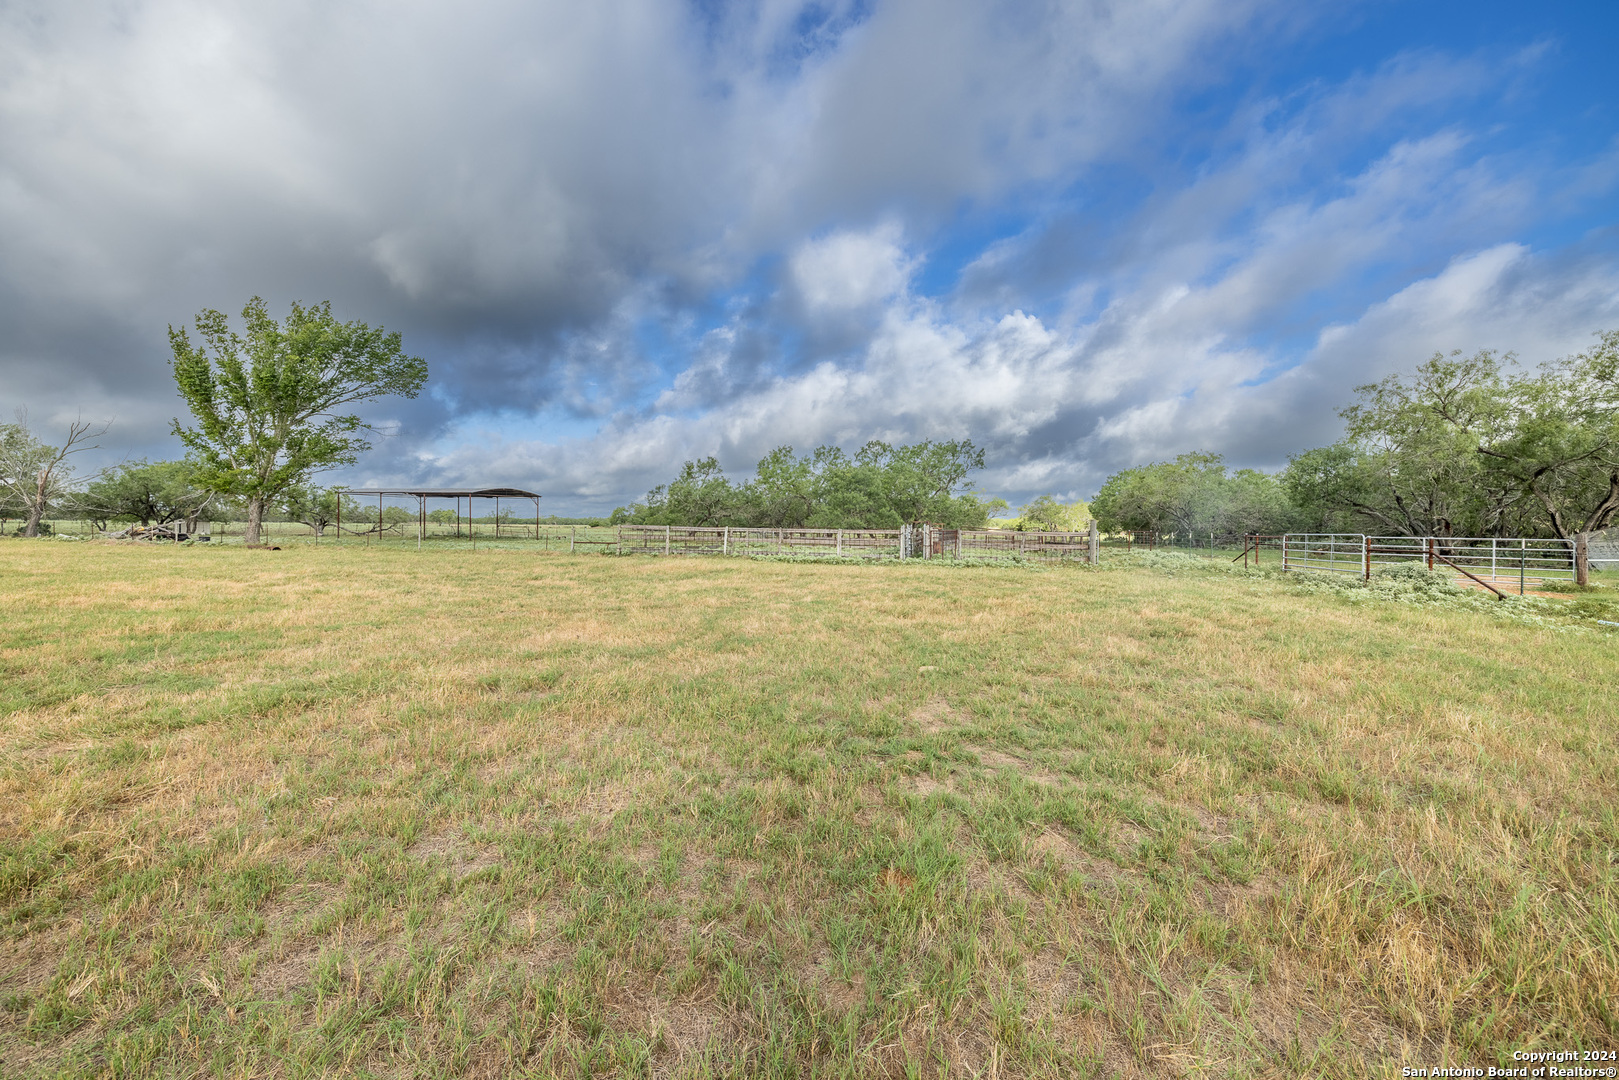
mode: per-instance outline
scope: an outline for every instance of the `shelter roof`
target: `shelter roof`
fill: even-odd
[[[342,494],[355,495],[370,495],[425,498],[514,497],[537,499],[542,497],[540,494],[522,489],[505,487],[474,489],[410,489],[406,488],[344,489]]]

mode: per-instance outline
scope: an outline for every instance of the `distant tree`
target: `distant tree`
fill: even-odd
[[[968,473],[983,466],[983,452],[967,441],[895,447],[874,440],[851,456],[838,447],[822,446],[808,456],[798,456],[790,445],[776,448],[759,461],[754,478],[738,485],[727,478],[714,457],[686,462],[677,478],[648,492],[646,501],[615,509],[610,523],[891,529],[911,520],[958,526],[983,526],[989,509],[1006,507],[1000,500],[986,501],[967,488]]]
[[[1021,507],[1015,528],[1019,531],[1075,532],[1083,530],[1091,519],[1089,504],[1083,501],[1065,504],[1049,494],[1043,494]]]
[[[195,465],[186,461],[149,462],[141,460],[110,469],[88,485],[80,499],[86,516],[96,521],[117,520],[139,521],[143,526],[183,521],[188,533],[193,531],[200,514],[218,497],[197,482]]]
[[[280,503],[289,520],[300,522],[310,528],[317,538],[324,536],[325,530],[340,519],[342,494],[340,489],[333,487],[324,488],[300,484],[288,487],[281,495]]]
[[[313,472],[352,462],[371,445],[357,433],[369,429],[358,415],[340,412],[344,407],[390,395],[414,397],[427,380],[426,362],[403,352],[401,335],[355,322],[341,323],[332,316],[329,302],[306,308],[295,302],[283,323],[270,318],[264,300],[255,297],[242,309],[246,337],[236,335],[221,312],[206,309],[194,320],[202,343],[194,346],[184,328],[169,330],[176,382],[197,423],[189,428],[174,420],[173,431],[197,458],[200,480],[212,490],[245,498],[247,509],[246,541],[257,544],[266,507]]]
[[[1226,470],[1220,455],[1200,452],[1183,454],[1169,462],[1159,462],[1123,471],[1108,478],[1089,507],[1104,528],[1159,533],[1174,531],[1201,532],[1214,530],[1221,505]]]
[[[888,483],[889,503],[902,520],[912,522],[928,521],[954,527],[981,527],[987,519],[987,512],[982,503],[968,492],[967,478],[973,470],[984,468],[985,452],[969,440],[927,442],[891,449],[884,443],[870,442],[860,453],[881,464]]]
[[[81,419],[70,422],[62,446],[51,446],[40,441],[28,428],[26,412],[19,412],[15,424],[0,425],[0,488],[7,506],[24,519],[23,536],[32,538],[40,535],[42,520],[48,511],[68,498],[73,487],[73,469],[68,459],[73,455],[98,447],[91,441],[108,431],[108,425],[98,427]]]
[[[1288,532],[1300,526],[1300,514],[1279,476],[1242,468],[1227,478],[1222,487],[1221,507],[1213,531],[1222,536],[1235,537],[1254,535],[1273,535]]]
[[[1229,473],[1221,455],[1203,452],[1183,454],[1169,462],[1161,462],[1122,471],[1109,478],[1089,507],[1104,529],[1235,536],[1286,531],[1298,514],[1279,478],[1251,470]]]
[[[428,521],[437,524],[452,524],[458,521],[457,511],[441,508],[430,511],[427,516]]]
[[[838,447],[824,446],[817,449],[812,456],[813,469],[819,481],[819,493],[816,506],[807,523],[821,528],[898,529],[905,521],[901,509],[895,507],[891,498],[893,487],[886,470],[889,448],[884,443],[869,443],[851,457]]]
[[[814,513],[824,493],[823,478],[817,475],[814,457],[802,458],[795,456],[792,446],[782,446],[770,451],[757,465],[754,479],[748,490],[754,522],[763,527],[804,527]]]

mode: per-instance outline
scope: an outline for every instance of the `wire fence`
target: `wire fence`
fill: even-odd
[[[1036,559],[1094,561],[1100,537],[1093,532],[1026,532],[956,529],[918,523],[895,530],[665,526],[621,526],[613,540],[619,552],[660,555],[783,556],[866,559],[941,558],[992,560]]]
[[[549,551],[642,555],[791,556],[858,560],[911,558],[992,561],[1036,560],[1097,562],[1103,551],[1174,549],[1238,554],[1234,557],[1290,572],[1305,571],[1352,574],[1367,578],[1385,567],[1416,565],[1446,572],[1491,591],[1521,592],[1576,580],[1574,542],[1546,538],[1386,537],[1344,533],[1297,533],[1235,537],[1185,532],[1024,532],[989,529],[953,529],[921,524],[893,530],[551,524],[517,519],[471,521],[464,518],[457,522],[345,522],[341,534],[332,525],[319,532],[301,522],[265,521],[260,539],[266,544],[295,543],[428,547],[491,545],[533,547]],[[1590,535],[1587,555],[1592,571],[1619,571],[1619,528]],[[106,536],[102,525],[86,520],[52,519],[45,522],[51,535]],[[193,539],[240,543],[246,526],[243,522],[208,522]],[[14,520],[3,524],[7,536],[18,531]]]

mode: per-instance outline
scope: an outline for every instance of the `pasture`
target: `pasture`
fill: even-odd
[[[1516,623],[1441,605],[1352,602],[1269,575],[1214,572],[1175,559],[1029,568],[822,564],[326,545],[279,550],[5,541],[0,562],[0,1075],[30,1076],[1357,1077],[1411,1066],[1508,1064],[1513,1050],[1619,1049],[1619,635]],[[1569,603],[1619,621],[1605,589]]]

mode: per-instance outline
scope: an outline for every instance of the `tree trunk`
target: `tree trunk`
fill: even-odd
[[[39,526],[46,507],[46,492],[49,481],[49,473],[43,470],[37,476],[36,490],[27,515],[24,536],[28,538],[34,538],[38,536]]]
[[[265,501],[262,497],[250,497],[247,502],[247,518],[244,534],[244,540],[246,544],[253,545],[259,544]]]

